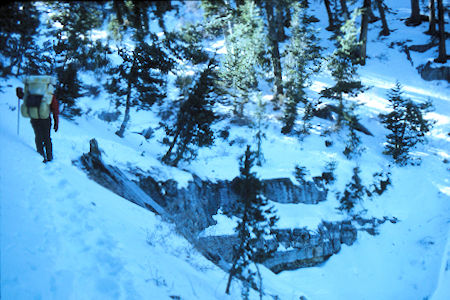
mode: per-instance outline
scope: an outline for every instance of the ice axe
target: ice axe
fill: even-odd
[[[19,135],[20,116],[20,99],[23,99],[24,95],[24,93],[22,87],[17,87],[16,90],[16,94],[18,98],[18,102],[17,109],[18,113],[17,122],[17,135]]]

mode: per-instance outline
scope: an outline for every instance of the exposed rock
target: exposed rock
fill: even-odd
[[[87,172],[89,178],[124,198],[138,205],[151,210],[156,213],[161,215],[165,215],[165,210],[139,188],[135,183],[128,179],[124,173],[117,168],[106,164],[102,161],[101,152],[95,139],[90,140],[90,152],[82,155],[79,161],[72,162]]]
[[[221,208],[225,211],[233,211],[232,207],[237,203],[238,197],[233,188],[235,181],[221,181],[215,182],[203,181],[197,176],[193,175],[193,180],[188,183],[187,187],[183,188],[178,188],[177,183],[172,180],[157,182],[151,177],[140,174],[136,174],[140,179],[138,183],[142,190],[146,192],[153,199],[168,211],[193,232],[199,232],[216,223],[212,217]],[[308,182],[302,186],[295,185],[289,178],[274,179],[262,180],[263,194],[268,198],[273,201],[281,203],[298,203],[315,204],[326,199],[327,195],[327,191],[322,189],[313,182]]]
[[[122,171],[115,167],[105,164],[101,158],[101,153],[96,140],[91,139],[89,153],[84,154],[74,164],[85,170],[90,178],[105,187],[128,200],[162,215],[175,223],[178,230],[209,259],[225,270],[229,269],[232,258],[234,246],[239,242],[236,235],[201,237],[197,239],[197,234],[202,230],[216,223],[212,217],[216,214],[219,208],[228,209],[236,202],[238,196],[233,189],[234,181],[208,182],[195,175],[185,188],[178,188],[177,182],[170,180],[159,182],[147,175],[136,174],[140,180],[137,184],[129,179]],[[387,221],[394,223],[398,222],[397,218],[365,219],[361,217],[354,217],[351,221],[329,222],[323,221],[314,232],[306,228],[280,229],[275,231],[275,239],[266,242],[269,248],[278,248],[273,257],[265,261],[264,265],[276,273],[288,270],[314,266],[323,263],[330,257],[340,251],[342,243],[349,246],[356,241],[358,231],[366,231],[372,234],[377,234],[377,227]],[[288,178],[263,180],[263,193],[272,200],[282,203],[317,203],[326,199],[326,191],[317,184],[312,182],[308,182],[302,186],[297,186]]]
[[[323,104],[313,112],[313,115],[319,118],[330,120],[334,120],[333,113],[337,114],[341,113],[338,107],[332,104]],[[372,136],[374,135],[363,125],[358,121],[356,119],[355,125],[355,129],[367,135]]]
[[[276,179],[262,180],[263,194],[269,199],[276,202],[283,203],[295,203],[316,204],[321,201],[325,201],[327,194],[326,190],[321,189],[313,182],[307,182],[301,186],[293,184],[289,178],[280,178]]]
[[[111,112],[103,111],[98,114],[98,118],[104,121],[109,122],[117,121],[120,115],[120,113],[119,111]]]
[[[351,245],[356,241],[357,235],[357,231],[350,221],[345,221],[341,222],[323,222],[315,233],[305,228],[287,229],[280,229],[276,230],[276,240],[268,242],[270,247],[275,247],[277,244],[286,250],[280,250],[275,252],[274,256],[263,263],[266,267],[270,268],[273,272],[278,273],[282,271],[314,266],[323,263],[331,256],[339,252],[341,248],[341,244]],[[202,243],[204,249],[230,263],[232,260],[233,248],[238,242],[238,237],[232,234],[227,236],[211,236],[199,238],[199,243]]]
[[[437,80],[445,80],[450,83],[450,67],[448,66],[432,67],[432,66],[431,62],[428,62],[424,65],[422,65],[417,68],[420,74],[423,79],[428,81]]]
[[[394,217],[392,218],[386,217],[386,216],[382,219],[373,218],[369,219],[362,218],[361,216],[356,216],[352,218],[359,226],[358,230],[362,231],[366,231],[368,233],[372,235],[377,235],[379,234],[378,230],[378,226],[385,223],[387,221],[391,222],[392,224],[396,224],[398,221],[398,219]]]

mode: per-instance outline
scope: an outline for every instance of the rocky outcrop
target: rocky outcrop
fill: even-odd
[[[234,204],[237,203],[238,197],[233,188],[235,181],[221,181],[215,182],[203,181],[197,176],[193,175],[193,180],[188,183],[187,187],[179,188],[176,182],[172,180],[162,181],[157,181],[151,177],[143,174],[135,174],[140,178],[138,183],[141,189],[147,193],[153,199],[167,210],[173,216],[186,227],[192,231],[197,233],[210,226],[215,224],[213,217],[221,207],[224,211],[231,211]],[[302,186],[296,185],[288,178],[262,180],[263,194],[270,200],[281,203],[301,203],[314,204],[326,200],[327,192],[314,182],[308,182]]]
[[[119,169],[113,166],[108,165],[104,163],[101,157],[101,152],[95,139],[90,140],[90,152],[83,154],[79,160],[72,162],[87,172],[89,178],[120,196],[138,205],[148,209],[160,215],[165,215],[165,210],[148,195],[146,194]]]
[[[276,202],[283,203],[293,203],[316,204],[322,201],[325,201],[327,196],[327,191],[315,183],[313,182],[307,182],[303,185],[297,185],[293,184],[289,178],[278,178],[276,179],[262,180],[263,194],[269,199]]]
[[[329,120],[334,121],[336,117],[333,115],[337,115],[342,114],[342,111],[335,105],[327,103],[328,104],[323,104],[321,105],[313,111],[313,115],[316,117]],[[357,120],[354,120],[354,129],[363,133],[370,136],[374,135],[363,125]],[[349,116],[342,116],[344,119]]]
[[[357,230],[350,221],[344,221],[342,222],[324,222],[318,227],[317,231],[311,231],[306,228],[286,229],[282,229],[276,230],[276,240],[268,242],[270,247],[279,246],[273,257],[266,260],[263,264],[274,272],[278,273],[285,270],[292,270],[300,268],[315,266],[324,262],[330,257],[340,251],[342,244],[351,245],[356,241],[357,235]],[[222,259],[229,263],[232,261],[233,248],[238,242],[237,236],[231,235],[227,236],[211,236],[199,238],[199,243],[210,252],[210,256]]]
[[[177,229],[209,259],[213,261],[226,270],[232,261],[233,249],[237,242],[237,236],[211,236],[198,238],[198,233],[211,225],[215,225],[215,220],[211,217],[216,214],[220,208],[225,211],[231,211],[232,206],[237,202],[238,195],[233,191],[236,180],[215,182],[205,181],[196,176],[184,188],[179,188],[175,180],[157,181],[152,177],[134,170],[133,174],[137,176],[138,180],[132,181],[118,168],[105,164],[101,157],[101,153],[95,140],[90,141],[90,152],[82,155],[80,159],[74,163],[84,170],[91,179],[128,200],[162,215],[176,224]],[[272,258],[266,260],[264,264],[274,272],[278,273],[283,271],[313,266],[323,263],[331,256],[339,252],[342,244],[351,245],[355,242],[358,230],[364,230],[371,234],[377,234],[376,227],[388,220],[395,223],[396,219],[365,219],[358,217],[349,221],[333,222],[323,221],[315,231],[306,228],[282,229],[276,230],[275,239],[267,242],[269,247],[278,248]],[[301,186],[295,184],[288,178],[262,180],[263,194],[270,199],[282,203],[303,203],[314,204],[326,200],[327,192],[321,185],[322,179],[315,182],[308,182]]]
[[[450,83],[450,67],[446,66],[434,67],[433,68],[431,62],[428,62],[424,65],[422,65],[417,68],[420,74],[423,79],[428,81],[437,80],[445,80]]]
[[[235,180],[231,181],[221,181],[213,182],[201,180],[198,176],[193,175],[193,180],[188,183],[187,187],[179,188],[175,180],[157,181],[152,177],[137,170],[128,170],[140,179],[136,181],[130,180],[121,170],[116,167],[105,164],[101,157],[101,152],[95,139],[90,142],[90,152],[82,155],[80,159],[73,162],[87,173],[90,178],[108,189],[130,201],[160,214],[167,212],[176,223],[178,227],[182,228],[194,236],[207,227],[215,224],[213,217],[221,207],[224,211],[230,211],[237,200],[238,196],[234,191]],[[288,178],[262,180],[263,194],[272,201],[283,203],[300,203],[315,204],[326,199],[327,191],[314,182],[307,182],[302,186],[296,185]]]

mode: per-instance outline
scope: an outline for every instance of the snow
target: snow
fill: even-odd
[[[3,104],[0,137],[2,146],[1,159],[1,243],[2,299],[170,299],[169,296],[181,296],[186,299],[212,299],[234,299],[224,295],[226,274],[196,252],[189,243],[177,235],[172,227],[150,212],[127,201],[89,180],[85,174],[71,163],[72,155],[78,154],[77,144],[86,144],[88,137],[71,135],[85,130],[62,119],[61,131],[53,135],[56,161],[45,165],[32,147],[32,131],[29,124],[23,124],[19,137],[15,132],[16,113]],[[177,271],[173,272],[173,265],[177,265]],[[97,135],[91,131],[91,138]]]
[[[84,115],[73,120],[61,119],[58,133],[52,132],[55,161],[45,165],[34,149],[34,136],[28,120],[20,118],[20,131],[17,135],[17,103],[14,88],[22,84],[15,78],[1,82],[0,121],[1,299],[170,299],[173,295],[185,299],[240,299],[239,283],[234,282],[230,297],[224,293],[227,274],[202,256],[164,220],[114,194],[92,181],[71,162],[89,151],[89,139],[97,138],[104,161],[128,173],[137,168],[159,180],[175,179],[180,188],[186,187],[193,174],[212,181],[232,179],[239,174],[238,158],[243,154],[247,143],[254,144],[255,128],[241,127],[222,121],[214,125],[217,130],[229,127],[230,137],[226,140],[218,138],[211,148],[200,149],[198,159],[191,163],[181,163],[179,168],[165,166],[159,160],[168,148],[160,143],[165,134],[154,111],[132,110],[130,125],[123,140],[114,134],[123,118],[108,123],[98,118],[100,111],[115,111],[104,93],[97,98],[83,97],[79,103]],[[337,181],[330,189],[327,201],[314,205],[272,203],[280,215],[279,228],[306,227],[314,231],[322,220],[331,221],[345,220],[347,216],[338,211],[335,193],[343,190],[356,166],[360,166],[363,185],[372,184],[374,172],[391,171],[392,184],[382,196],[367,199],[356,207],[363,217],[396,217],[399,221],[395,224],[387,222],[379,226],[379,235],[373,236],[361,231],[354,246],[343,245],[341,251],[319,266],[275,274],[261,267],[266,293],[285,299],[298,299],[302,295],[311,300],[342,299],[450,299],[450,178],[449,174],[450,138],[450,98],[448,83],[441,81],[428,82],[421,79],[416,68],[438,54],[433,49],[421,54],[412,52],[413,66],[398,46],[386,47],[393,41],[413,40],[416,45],[427,41],[425,24],[415,28],[406,27],[401,20],[409,16],[409,0],[386,2],[398,15],[390,15],[391,36],[378,39],[379,23],[370,28],[367,65],[359,70],[362,82],[371,88],[357,98],[362,122],[375,136],[362,136],[366,149],[358,159],[348,161],[342,153],[346,136],[344,132],[321,136],[328,122],[316,119],[313,134],[301,140],[294,136],[281,136],[277,112],[268,111],[266,135],[262,145],[265,160],[263,166],[254,168],[260,178],[289,178],[296,183],[293,173],[295,165],[305,166],[312,176],[319,176],[328,162],[335,160]],[[386,94],[397,80],[402,84],[406,96],[416,101],[432,100],[436,110],[426,116],[438,122],[428,137],[429,143],[418,147],[414,154],[423,160],[420,166],[397,167],[382,153],[385,131],[376,116],[387,109]],[[214,217],[218,224],[206,229],[202,235],[231,234],[237,219],[225,217],[220,211]],[[314,93],[331,84],[328,74],[323,73],[316,77],[310,90]],[[224,40],[214,42],[211,49],[224,54]],[[148,140],[138,133],[147,128],[154,129],[154,136]],[[322,29],[321,36],[325,44],[330,33]],[[326,17],[321,17],[320,27],[327,27]],[[262,98],[267,102],[272,96],[266,91]],[[321,3],[316,12],[326,16]],[[325,138],[333,143],[331,147],[324,146]],[[91,76],[92,84],[99,80]],[[259,299],[254,292],[251,299]]]

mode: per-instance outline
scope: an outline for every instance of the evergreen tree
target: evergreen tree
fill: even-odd
[[[0,57],[2,58],[0,64],[0,76],[6,76],[14,74],[18,75],[22,73],[24,66],[31,65],[38,62],[32,59],[39,51],[35,42],[35,36],[38,32],[38,28],[40,24],[39,17],[40,15],[34,4],[30,2],[8,2],[0,5]],[[25,70],[25,72],[34,72],[37,70],[33,69],[31,70]]]
[[[348,134],[345,148],[343,152],[344,155],[349,159],[353,158],[357,156],[361,155],[364,149],[361,145],[362,143],[361,139],[357,132],[356,127],[359,118],[356,116],[351,116],[351,118],[346,122],[349,124],[348,129]]]
[[[108,62],[104,54],[107,49],[99,41],[95,42],[90,38],[93,30],[101,27],[102,23],[101,4],[93,2],[75,2],[71,3],[59,2],[50,4],[53,12],[49,26],[51,37],[57,41],[53,43],[53,53],[49,54],[53,62],[52,65],[53,69],[52,73],[56,74],[59,83],[56,89],[56,95],[66,106],[63,113],[69,116],[75,115],[80,111],[75,106],[76,99],[82,95],[82,90],[83,86],[78,77],[78,73],[83,70],[98,71],[97,68],[105,66]],[[60,26],[53,26],[56,22]]]
[[[386,141],[384,153],[391,156],[398,165],[406,165],[410,160],[410,150],[414,148],[417,144],[425,142],[425,134],[431,130],[433,124],[430,120],[425,120],[423,115],[431,110],[431,102],[428,102],[416,104],[410,99],[403,97],[403,93],[401,85],[398,81],[393,89],[392,88],[388,94],[389,107],[391,108],[391,112],[386,114],[380,114],[381,121],[390,132],[386,137]]]
[[[308,1],[293,2],[293,14],[291,24],[291,37],[284,55],[284,87],[286,99],[284,112],[282,133],[290,133],[294,127],[297,116],[297,107],[299,103],[303,103],[305,107],[304,118],[304,130],[307,131],[307,127],[306,123],[312,114],[311,104],[306,95],[306,89],[311,83],[310,77],[320,70],[320,54],[321,50],[317,36],[317,31],[312,28],[311,22],[311,16],[307,14],[308,5]]]
[[[219,74],[219,82],[222,89],[226,94],[230,95],[233,100],[234,113],[239,117],[243,117],[245,104],[249,102],[252,94],[258,91],[258,78],[260,75],[260,69],[262,57],[264,50],[264,43],[263,26],[259,9],[256,5],[253,0],[245,0],[244,4],[238,7],[236,19],[232,23],[228,32],[227,45],[227,52],[223,59]]]
[[[245,282],[254,283],[254,278],[255,272],[251,271],[250,266],[252,262],[255,264],[261,263],[272,256],[276,248],[270,247],[267,241],[274,237],[273,229],[278,219],[274,213],[273,207],[268,207],[268,200],[261,195],[262,184],[254,172],[250,172],[255,160],[255,155],[250,149],[248,145],[245,154],[241,160],[240,171],[240,175],[234,183],[234,191],[240,196],[234,213],[239,219],[238,224],[235,230],[238,236],[239,242],[233,250],[233,260],[229,275],[226,291],[228,295],[232,279],[236,276],[243,278]]]
[[[173,67],[174,61],[163,51],[156,35],[152,34],[153,43],[149,44],[145,42],[137,42],[135,49],[131,50],[125,47],[119,49],[118,53],[122,60],[121,64],[112,67],[109,71],[110,76],[108,80],[107,88],[116,98],[117,104],[120,105],[125,97],[125,110],[124,119],[119,129],[116,134],[122,138],[130,118],[129,113],[132,105],[138,104],[142,107],[149,107],[159,100],[163,99],[166,94],[166,75]]]
[[[164,125],[168,137],[165,141],[170,147],[162,159],[162,161],[169,165],[176,166],[181,159],[190,160],[196,157],[197,151],[197,147],[210,146],[214,141],[214,133],[210,127],[216,118],[215,114],[212,110],[214,85],[215,75],[214,70],[215,66],[212,60],[206,69],[202,71],[198,79],[192,87],[186,100],[182,104],[178,112],[175,124],[172,126]],[[172,138],[171,142],[168,138]]]
[[[338,116],[337,123],[338,127],[341,126],[343,121],[348,121],[352,120],[352,116],[355,106],[347,103],[349,99],[354,97],[364,91],[364,87],[358,77],[357,72],[357,65],[360,60],[358,49],[359,45],[357,41],[357,31],[354,25],[358,14],[354,12],[351,19],[348,20],[341,28],[342,35],[337,35],[337,48],[333,53],[329,59],[328,67],[336,83],[334,86],[325,89],[321,91],[322,98],[323,97],[331,99],[338,103]]]
[[[116,134],[122,138],[130,119],[130,110],[133,105],[140,105],[140,107],[151,107],[155,102],[164,98],[166,94],[167,75],[174,65],[174,59],[163,50],[163,43],[155,33],[150,32],[148,23],[150,3],[129,3],[129,5],[121,8],[120,4],[116,9],[121,12],[120,17],[122,19],[123,25],[116,19],[111,22],[120,28],[115,32],[120,32],[118,43],[118,54],[121,59],[120,63],[109,68],[108,72],[110,76],[106,86],[108,90],[114,97],[117,106],[121,105],[125,99],[125,110],[123,122]],[[134,49],[125,43],[125,39],[127,31],[131,35],[131,39],[134,44]]]
[[[338,197],[341,204],[339,208],[340,210],[344,210],[350,213],[353,209],[356,204],[363,199],[365,192],[365,188],[362,184],[361,178],[359,177],[360,171],[359,167],[355,167],[353,170],[353,175],[350,182],[346,186],[345,190],[342,196]]]
[[[307,182],[306,177],[309,176],[310,172],[309,171],[306,167],[298,165],[296,165],[295,168],[294,175],[296,179],[300,184],[305,185]]]
[[[231,30],[232,26],[232,22],[234,11],[230,5],[229,0],[201,0],[201,6],[203,10],[205,22],[206,31],[215,38],[224,34],[226,42],[228,39],[228,35]]]
[[[342,125],[347,125],[350,131],[346,149],[346,155],[349,156],[351,151],[359,152],[359,148],[360,140],[356,131],[356,126],[358,123],[358,118],[355,113],[358,103],[350,100],[366,89],[362,84],[358,77],[357,70],[357,66],[360,61],[360,57],[359,48],[360,44],[357,40],[357,30],[355,26],[356,17],[358,16],[358,10],[356,10],[350,19],[346,21],[344,25],[340,28],[341,33],[337,37],[337,48],[330,57],[328,66],[335,81],[335,85],[320,92],[322,97],[328,98],[337,102],[337,128],[340,129]]]

